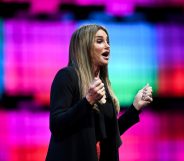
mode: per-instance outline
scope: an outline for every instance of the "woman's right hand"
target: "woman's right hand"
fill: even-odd
[[[87,101],[92,105],[93,105],[97,102],[103,98],[101,97],[105,97],[105,92],[104,83],[102,83],[101,79],[96,77],[95,77],[91,84],[90,85],[90,86],[87,92],[86,97]]]

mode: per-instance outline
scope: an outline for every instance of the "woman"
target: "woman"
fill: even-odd
[[[119,161],[118,149],[121,144],[120,135],[124,133],[127,129],[139,121],[139,113],[142,107],[152,102],[152,88],[148,85],[147,85],[137,93],[133,103],[121,117],[117,120],[117,115],[120,109],[118,101],[112,90],[108,76],[108,64],[110,53],[110,49],[108,32],[104,27],[97,25],[87,25],[81,27],[73,33],[70,43],[69,54],[69,62],[68,66],[60,70],[56,75],[52,84],[51,90],[50,123],[51,138],[47,155],[46,161]]]

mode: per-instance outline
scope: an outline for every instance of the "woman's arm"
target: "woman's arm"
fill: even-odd
[[[136,123],[139,122],[139,115],[140,111],[136,110],[134,106],[132,104],[126,111],[125,113],[121,115],[118,119],[118,122],[120,134],[121,135],[128,129]]]
[[[139,114],[142,108],[147,105],[151,103],[153,101],[152,94],[152,87],[147,84],[147,85],[140,90],[139,90],[134,99],[133,103],[123,115],[118,119],[120,134],[123,134],[126,130],[139,121]]]
[[[51,132],[56,134],[61,133],[70,129],[77,125],[79,119],[91,112],[92,108],[90,104],[88,102],[85,97],[77,102],[76,101],[73,105],[73,100],[77,98],[79,98],[78,86],[78,82],[77,75],[73,68],[70,67],[62,69],[56,74],[51,87],[50,108],[50,128]]]

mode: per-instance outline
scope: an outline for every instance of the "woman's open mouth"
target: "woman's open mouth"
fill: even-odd
[[[103,55],[102,56],[106,59],[110,58],[109,57],[109,52],[105,52],[101,54]]]

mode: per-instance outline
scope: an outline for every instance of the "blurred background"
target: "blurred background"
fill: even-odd
[[[50,138],[49,123],[49,94],[52,81],[57,71],[68,64],[68,50],[70,38],[73,31],[82,25],[87,24],[99,24],[105,26],[109,32],[111,48],[111,57],[109,65],[109,75],[114,90],[120,102],[122,113],[130,106],[137,91],[147,83],[153,87],[154,93],[153,92],[154,102],[148,107],[146,107],[140,115],[141,121],[130,129],[122,136],[123,144],[120,149],[120,161],[184,161],[184,0],[0,0],[0,161],[43,161],[45,158]]]

